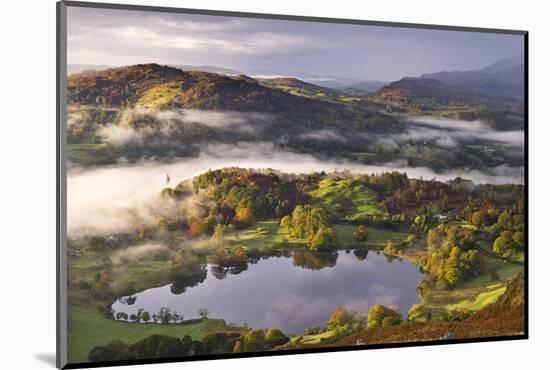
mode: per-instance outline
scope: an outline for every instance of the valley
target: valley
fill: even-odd
[[[520,69],[513,58],[478,71],[439,73],[373,85],[322,86],[293,77],[252,77],[219,67],[168,66],[154,63],[83,70],[68,76],[67,164],[69,363],[79,363],[310,348],[515,335],[522,334],[523,277],[526,250],[525,201],[525,128],[521,86],[506,71]],[[504,94],[488,93],[482,86],[497,86]],[[481,76],[492,83],[481,86],[473,80]]]

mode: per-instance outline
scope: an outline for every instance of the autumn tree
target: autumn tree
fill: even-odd
[[[249,208],[245,207],[239,209],[237,213],[233,219],[233,224],[238,228],[245,228],[253,224],[254,220],[254,217],[252,212]]]
[[[359,225],[355,230],[352,235],[355,240],[359,241],[363,241],[367,240],[368,235],[368,231],[367,228],[363,225]]]
[[[341,326],[343,326],[347,324],[351,324],[353,321],[353,316],[347,311],[341,307],[337,307],[333,312],[329,320],[325,324],[327,329],[331,330],[336,329]]]
[[[290,338],[282,333],[280,330],[276,329],[270,329],[265,332],[265,340],[270,348],[271,348],[282,345],[288,342],[289,342]]]
[[[265,334],[263,330],[251,330],[242,337],[240,341],[241,343],[241,347],[240,351],[245,352],[261,351],[268,349],[268,345],[265,340]]]
[[[385,245],[384,249],[384,253],[390,255],[395,255],[399,254],[401,250],[401,246],[399,244],[395,243],[391,240],[388,240]]]
[[[204,234],[206,230],[206,224],[198,220],[193,220],[190,225],[189,228],[189,233],[190,237],[198,237]]]
[[[334,239],[334,230],[329,225],[326,213],[321,209],[307,205],[305,206],[297,206],[292,213],[292,215],[288,215],[282,218],[280,225],[281,231],[295,238],[305,240],[308,247],[312,250],[326,250],[332,247]]]
[[[512,218],[508,210],[504,210],[500,215],[498,219],[498,225],[505,229],[510,229],[512,226]]]
[[[505,258],[509,258],[513,254],[514,250],[514,242],[513,235],[511,231],[506,230],[501,233],[499,237],[496,238],[493,244],[493,252],[496,254],[501,256]]]
[[[525,236],[523,231],[518,231],[514,233],[512,238],[520,249],[522,249],[524,248],[525,240]]]
[[[399,324],[402,320],[401,315],[396,311],[390,308],[380,304],[375,304],[370,310],[367,319],[367,327],[370,328],[380,327],[394,325]]]
[[[332,244],[334,239],[334,231],[331,227],[321,226],[316,233],[312,239],[308,241],[308,246],[310,250],[317,251],[327,250],[331,249]]]
[[[473,225],[478,228],[481,226],[482,226],[483,220],[483,214],[481,211],[477,211],[472,213],[471,220],[472,225]]]

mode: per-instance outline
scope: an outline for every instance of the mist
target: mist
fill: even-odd
[[[438,147],[450,149],[461,145],[466,141],[471,142],[477,140],[486,141],[505,144],[517,148],[524,148],[524,131],[519,130],[507,131],[499,131],[495,130],[481,120],[468,121],[455,119],[434,117],[406,117],[404,120],[406,127],[405,132],[394,134],[377,136],[376,140],[392,146],[398,146],[409,141],[416,142],[433,141]],[[372,138],[372,135],[366,135],[365,138]]]
[[[119,264],[130,262],[149,260],[163,260],[175,256],[175,252],[163,244],[150,243],[134,246],[119,250],[113,254],[111,258],[114,263]]]
[[[323,130],[318,130],[305,133],[298,136],[301,139],[311,139],[319,141],[330,141],[345,142],[348,140],[344,136],[335,132],[331,130],[325,129],[321,129]]]
[[[390,171],[406,172],[410,178],[436,179],[445,181],[458,177],[466,178],[478,183],[489,183],[500,184],[509,183],[522,184],[524,177],[524,168],[503,166],[491,168],[483,172],[478,170],[437,173],[427,167],[408,167],[404,160],[377,166],[359,164],[347,161],[323,160],[310,155],[283,151],[271,143],[264,142],[252,144],[243,142],[235,144],[213,144],[204,146],[199,158],[188,158],[166,163],[155,161],[142,161],[137,163],[90,168],[71,167],[68,171],[68,235],[89,232],[109,233],[129,230],[136,225],[151,224],[157,221],[159,212],[175,212],[184,208],[192,212],[196,199],[186,199],[188,203],[178,204],[172,199],[160,197],[160,191],[167,186],[174,186],[182,180],[190,179],[211,169],[230,167],[265,169],[269,168],[289,173],[309,173],[317,171],[330,172],[348,170],[354,173],[378,173]],[[166,183],[166,174],[171,177],[171,184]]]
[[[118,111],[118,122],[103,124],[97,129],[105,142],[112,146],[124,146],[129,144],[140,145],[146,145],[147,138],[155,136],[170,140],[172,135],[193,125],[199,125],[223,131],[228,131],[249,134],[257,134],[270,125],[276,122],[276,116],[268,114],[252,112],[245,113],[230,111],[217,112],[192,109],[175,109],[167,111],[162,111],[139,107],[122,109]],[[70,124],[78,123],[77,118],[82,119],[82,111],[71,114]]]

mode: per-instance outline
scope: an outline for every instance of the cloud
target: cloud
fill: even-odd
[[[203,56],[215,54],[232,58],[250,55],[263,55],[284,54],[305,49],[315,49],[327,43],[313,35],[278,31],[279,27],[269,28],[269,21],[264,22],[264,27],[258,27],[258,20],[192,15],[182,15],[174,14],[90,9],[68,8],[68,63],[93,63],[100,60],[111,65],[122,64],[132,64],[142,62],[156,62],[170,64],[190,63],[194,56],[185,53],[191,52]]]

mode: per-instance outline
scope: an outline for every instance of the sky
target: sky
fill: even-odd
[[[69,7],[67,12],[68,26],[68,39],[67,50],[68,64],[91,64],[117,66],[151,62],[172,65],[207,65],[228,68],[250,75],[311,76],[387,81],[397,80],[405,76],[416,76],[431,72],[479,69],[503,58],[523,53],[523,36],[513,35],[390,27],[260,19],[121,10]]]

